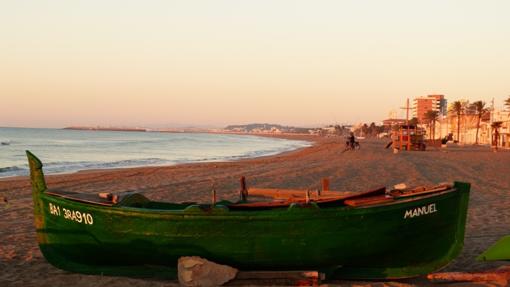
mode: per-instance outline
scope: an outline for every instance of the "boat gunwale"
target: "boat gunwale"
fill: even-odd
[[[381,211],[389,211],[403,208],[403,205],[412,205],[413,202],[423,201],[423,204],[428,204],[436,198],[444,199],[451,196],[455,196],[457,192],[463,192],[454,187],[447,190],[436,193],[397,200],[380,204],[354,207],[343,205],[327,207],[323,208],[319,207],[292,207],[278,208],[263,210],[229,210],[227,206],[223,209],[217,204],[218,209],[206,210],[200,211],[198,208],[193,210],[179,209],[180,210],[158,209],[150,209],[141,207],[119,206],[108,206],[98,205],[76,201],[69,199],[42,193],[40,196],[54,203],[59,202],[78,208],[84,208],[109,214],[117,214],[133,216],[156,217],[176,216],[185,219],[188,217],[197,218],[228,218],[232,219],[237,217],[241,218],[260,219],[267,217],[276,218],[283,215],[297,216],[299,217],[308,215],[320,211],[322,217],[326,217],[328,213],[337,218],[339,212],[349,212],[345,215],[349,215],[375,213]]]

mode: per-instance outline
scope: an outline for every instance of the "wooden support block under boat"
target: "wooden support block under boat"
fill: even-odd
[[[275,279],[279,278],[294,279],[306,279],[308,278],[312,279],[325,280],[325,275],[317,271],[239,271],[235,279]]]
[[[234,281],[229,282],[228,286],[239,285],[248,285],[255,284],[260,285],[271,284],[269,285],[278,284],[296,286],[319,286],[322,280],[325,280],[325,274],[317,271],[239,271]]]

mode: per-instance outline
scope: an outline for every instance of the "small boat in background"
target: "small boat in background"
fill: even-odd
[[[458,182],[450,185],[402,190],[388,190],[381,188],[359,193],[337,192],[326,188],[316,192],[292,190],[247,188],[243,180],[240,191],[241,200],[237,202],[217,201],[214,192],[211,204],[156,202],[135,191],[116,194],[86,194],[47,188],[40,160],[27,150],[33,194],[35,221],[38,244],[45,258],[56,267],[70,271],[89,274],[162,277],[175,278],[177,273],[177,260],[184,256],[196,256],[243,270],[316,270],[326,274],[326,279],[344,278],[371,279],[412,277],[429,273],[446,265],[459,254],[463,246],[466,217],[469,198],[470,184]],[[247,200],[254,195],[270,197],[272,201],[258,202]]]
[[[477,260],[482,261],[510,261],[510,235],[508,235],[501,238],[494,244],[492,246],[477,257]]]
[[[12,144],[9,142],[11,141],[2,141],[1,140],[0,145],[4,145],[4,146]]]

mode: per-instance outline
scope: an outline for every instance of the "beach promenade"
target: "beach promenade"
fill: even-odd
[[[505,264],[500,262],[493,263],[477,262],[475,257],[502,236],[510,233],[510,151],[502,151],[495,153],[486,147],[448,145],[446,149],[430,149],[424,152],[402,152],[394,155],[390,149],[383,149],[387,141],[373,140],[361,141],[362,148],[358,151],[341,153],[346,140],[339,137],[324,138],[301,136],[297,138],[315,141],[314,146],[274,156],[230,162],[190,164],[164,167],[151,167],[109,170],[87,171],[63,175],[52,175],[47,177],[48,187],[91,193],[138,190],[151,199],[169,201],[189,201],[210,202],[212,185],[216,187],[218,199],[238,199],[239,177],[246,176],[248,186],[286,188],[315,189],[320,187],[320,178],[329,177],[331,190],[360,191],[382,186],[389,187],[399,183],[405,183],[409,186],[433,184],[442,182],[463,181],[472,183],[464,249],[458,258],[442,271],[475,271],[494,268]],[[119,277],[93,276],[69,273],[58,269],[46,262],[37,246],[33,221],[33,210],[30,185],[27,177],[0,179],[0,196],[3,200],[0,204],[0,286],[178,286],[178,281],[171,282],[152,279],[138,279]],[[422,278],[402,281],[402,284],[432,285]],[[352,286],[352,281],[331,282],[330,286]],[[383,286],[371,281],[365,286]]]

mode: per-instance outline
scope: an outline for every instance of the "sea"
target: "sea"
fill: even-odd
[[[82,170],[174,165],[184,163],[190,163],[228,161],[272,155],[312,145],[309,141],[292,140],[246,135],[214,134],[208,133],[185,133],[101,131],[58,129],[7,128],[0,128],[0,178],[15,176],[28,176],[28,164],[24,150],[29,150],[41,159],[44,165],[45,174],[68,173]]]

